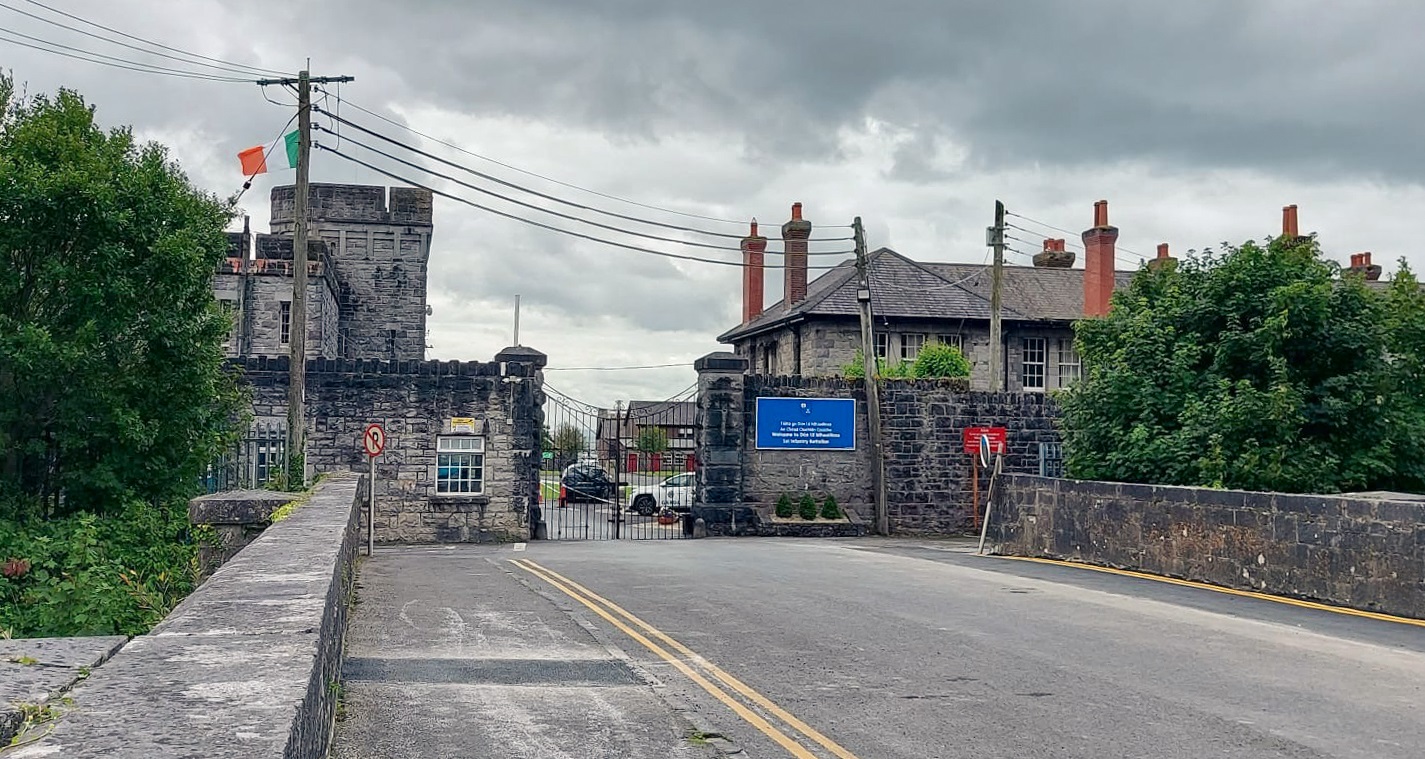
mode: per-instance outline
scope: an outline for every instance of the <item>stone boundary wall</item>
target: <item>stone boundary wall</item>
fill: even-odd
[[[864,381],[838,378],[746,376],[746,359],[731,353],[716,353],[699,360],[699,427],[698,432],[699,500],[714,510],[701,514],[711,534],[728,534],[736,522],[738,534],[760,534],[754,521],[769,513],[784,492],[795,500],[807,491],[820,501],[828,494],[866,523],[874,523],[873,478],[874,456],[870,439]],[[1040,442],[1058,442],[1056,404],[1044,394],[970,391],[965,380],[884,380],[881,387],[881,424],[885,447],[887,500],[892,532],[900,534],[942,534],[969,531],[973,522],[973,464],[962,443],[966,427],[1002,426],[1008,429],[1009,444],[1004,471],[1038,472]],[[756,399],[760,397],[847,398],[856,400],[856,447],[855,451],[763,450],[756,449]],[[981,472],[981,510],[987,498],[988,474]]]
[[[1425,500],[1400,500],[1397,494],[1300,495],[1059,479],[1007,474],[998,483],[989,533],[994,553],[1074,560],[1397,615],[1425,619]]]
[[[137,637],[70,692],[74,702],[47,738],[14,752],[15,757],[61,756],[72,759],[173,759],[191,757],[210,759],[317,759],[326,755],[334,722],[344,636],[359,536],[357,528],[358,476],[348,473],[328,476],[289,517],[271,526],[203,584],[147,635]]]
[[[312,472],[367,471],[368,461],[359,444],[366,424],[380,422],[387,433],[387,449],[377,460],[376,541],[382,544],[520,541],[529,538],[529,508],[538,503],[538,478],[544,355],[530,349],[505,349],[490,362],[315,359],[307,361],[307,465]],[[438,494],[436,437],[451,434],[450,423],[453,418],[475,418],[478,436],[485,438],[482,494]],[[261,356],[228,363],[252,389],[254,420],[261,422],[286,422],[288,358]]]

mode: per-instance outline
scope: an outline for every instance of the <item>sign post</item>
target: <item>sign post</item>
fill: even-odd
[[[377,423],[371,423],[365,429],[363,435],[363,448],[368,457],[369,465],[367,519],[368,528],[367,557],[373,556],[374,551],[374,512],[376,469],[376,459],[384,450],[386,442],[386,435],[381,425]]]
[[[980,528],[979,487],[979,471],[982,464],[988,469],[991,455],[995,453],[1003,455],[1007,450],[1007,429],[1003,427],[969,427],[964,430],[963,438],[965,450],[972,458],[972,524],[975,529]]]

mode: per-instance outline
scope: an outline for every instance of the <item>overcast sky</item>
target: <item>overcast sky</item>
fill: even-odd
[[[842,225],[863,216],[871,243],[925,261],[980,261],[996,198],[1021,215],[1076,232],[1090,225],[1094,200],[1108,198],[1122,248],[1148,255],[1165,240],[1177,251],[1278,233],[1282,205],[1298,203],[1303,231],[1315,231],[1332,259],[1368,250],[1390,271],[1401,255],[1421,269],[1425,163],[1424,5],[1415,0],[986,1],[794,2],[374,0],[45,0],[45,4],[135,35],[222,60],[293,71],[310,58],[314,74],[356,76],[340,93],[351,102],[485,156],[562,181],[651,205],[723,219],[759,218],[767,231],[781,225],[797,200],[815,225]],[[513,296],[522,294],[521,342],[549,353],[551,368],[686,363],[719,347],[714,338],[740,318],[740,287],[737,268],[671,260],[603,247],[438,199],[431,264],[431,357],[486,360],[511,341]],[[235,153],[276,136],[294,108],[269,104],[255,85],[162,77],[63,58],[0,42],[0,63],[33,93],[69,86],[85,94],[105,124],[131,124],[140,136],[165,143],[197,184],[226,197],[242,184]],[[550,373],[551,385],[592,403],[670,397],[696,380],[690,367],[639,371]],[[738,234],[744,226],[656,212],[548,183],[441,147],[347,107],[342,115],[461,163],[555,195],[634,216]],[[0,8],[0,28],[108,55],[191,70],[205,70],[103,43]],[[314,158],[313,181],[391,183],[320,151]],[[291,171],[259,177],[241,205],[265,231],[269,188],[291,182]],[[1011,245],[1031,254],[1044,236],[1074,237],[1011,218],[1032,231]],[[645,241],[649,247],[732,260],[737,254]],[[19,9],[75,25],[24,0],[3,0]],[[524,211],[441,182],[441,187],[510,211]],[[781,272],[771,272],[768,303],[781,298]]]

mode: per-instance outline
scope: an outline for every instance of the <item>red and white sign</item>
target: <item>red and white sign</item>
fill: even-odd
[[[363,434],[363,447],[368,456],[373,457],[380,455],[383,451],[386,443],[386,435],[383,428],[379,424],[373,423],[367,426]]]
[[[980,455],[982,439],[989,444],[989,453],[1007,454],[1007,429],[1003,427],[970,427],[965,429],[963,437],[965,453],[972,455]]]

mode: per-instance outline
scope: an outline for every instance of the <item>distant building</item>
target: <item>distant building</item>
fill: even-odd
[[[697,424],[697,404],[693,401],[630,401],[625,409],[601,411],[599,422],[597,449],[599,458],[625,471],[680,471],[693,469],[696,464],[694,453]],[[651,439],[663,442],[663,451],[640,451],[640,441],[650,432],[656,433]]]
[[[1106,200],[1096,205],[1095,225],[1083,234],[1086,269],[1072,269],[1076,254],[1064,249],[1064,240],[1046,240],[1044,250],[1034,257],[1034,266],[1005,266],[1002,293],[1003,364],[990,366],[991,270],[986,265],[916,262],[886,247],[870,253],[869,263],[875,354],[889,366],[914,360],[925,345],[939,341],[958,347],[972,363],[972,387],[988,390],[993,372],[1001,373],[1008,391],[1045,391],[1063,387],[1078,379],[1082,370],[1074,347],[1072,323],[1085,316],[1107,313],[1112,290],[1129,282],[1134,272],[1114,269],[1117,228],[1108,225]],[[806,239],[812,229],[797,207],[782,231],[785,246],[784,299],[764,309],[762,300],[763,254],[768,240],[753,233],[742,244],[745,265],[743,323],[717,338],[750,361],[750,373],[765,375],[836,376],[854,361],[862,344],[854,263],[848,261],[807,283]]]

